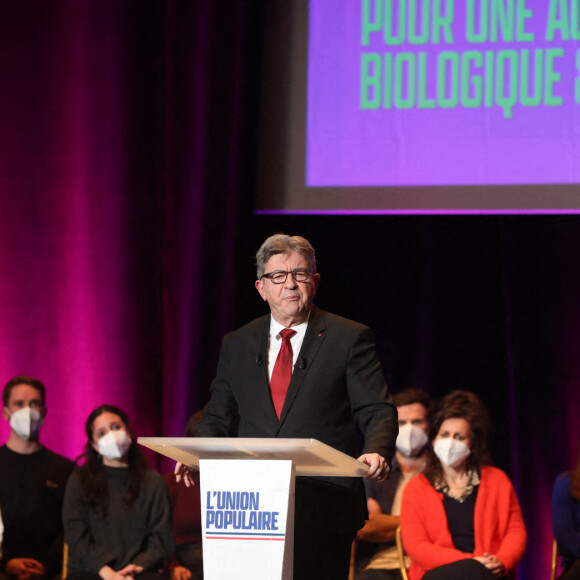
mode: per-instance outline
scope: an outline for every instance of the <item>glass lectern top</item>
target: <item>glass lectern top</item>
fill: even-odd
[[[315,439],[249,438],[185,438],[139,437],[138,443],[159,453],[189,466],[198,467],[200,459],[242,459],[293,460],[297,476],[331,476],[348,477],[365,476],[368,470],[368,466],[345,454]]]

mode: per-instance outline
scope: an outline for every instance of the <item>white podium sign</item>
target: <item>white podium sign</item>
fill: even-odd
[[[203,527],[204,578],[208,580],[228,580],[232,578],[253,580],[292,579],[294,480],[291,461],[253,460],[200,460],[200,481]]]

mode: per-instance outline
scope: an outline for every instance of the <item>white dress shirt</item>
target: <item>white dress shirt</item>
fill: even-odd
[[[282,344],[282,338],[279,332],[286,327],[276,322],[272,316],[271,319],[267,357],[268,357],[268,372],[269,380],[271,380],[272,372]],[[290,338],[293,354],[293,368],[296,363],[304,338],[308,321],[295,326],[290,327],[297,333]]]

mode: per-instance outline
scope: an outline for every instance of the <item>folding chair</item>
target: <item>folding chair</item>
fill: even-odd
[[[559,554],[556,539],[554,539],[552,545],[552,554],[551,569],[550,580],[555,580],[557,575],[558,567],[558,562]]]
[[[406,567],[404,549],[403,551],[403,546],[401,534],[401,526],[399,525],[396,529],[396,544],[400,570],[403,580],[409,580],[408,576],[408,572]]]

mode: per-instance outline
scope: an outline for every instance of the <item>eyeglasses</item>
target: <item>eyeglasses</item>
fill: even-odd
[[[281,284],[285,283],[289,274],[291,274],[294,281],[299,282],[308,282],[312,277],[314,273],[313,270],[305,269],[295,269],[291,271],[286,271],[278,270],[263,274],[260,279],[264,278],[268,278],[274,284]]]

